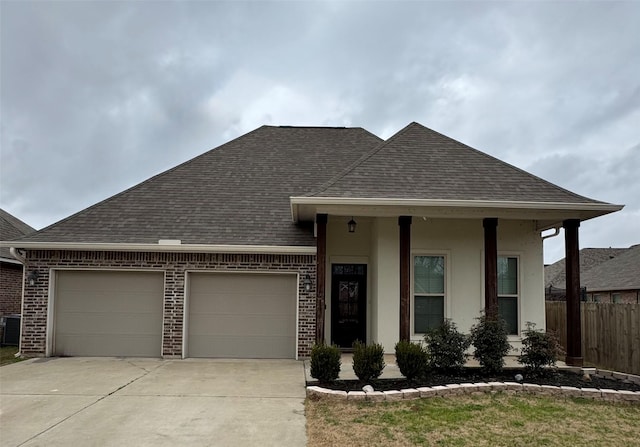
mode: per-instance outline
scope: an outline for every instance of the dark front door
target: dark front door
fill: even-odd
[[[332,318],[331,322],[332,334],[332,342],[342,348],[351,348],[354,341],[359,340],[366,343],[366,264],[332,264],[332,290],[331,294],[332,304]]]

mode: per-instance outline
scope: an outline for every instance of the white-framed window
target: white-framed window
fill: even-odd
[[[440,326],[444,320],[445,314],[446,286],[446,260],[444,255],[414,255],[413,278],[413,332],[416,334],[421,334],[426,332],[430,329]]]
[[[507,327],[507,331],[509,335],[518,335],[518,321],[519,293],[520,289],[519,284],[519,259],[515,256],[498,256],[497,264],[498,278],[498,309],[500,317],[505,320]]]

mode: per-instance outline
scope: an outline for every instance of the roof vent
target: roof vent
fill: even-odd
[[[159,245],[181,245],[181,240],[173,239],[161,239],[157,241]]]

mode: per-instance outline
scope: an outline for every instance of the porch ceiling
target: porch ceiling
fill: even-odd
[[[392,217],[404,215],[420,217],[466,219],[480,219],[490,217],[501,219],[536,221],[536,229],[543,230],[561,225],[563,220],[572,219],[586,220],[621,210],[624,206],[605,203],[563,203],[541,202],[489,201],[461,200],[349,198],[319,197],[290,197],[292,217],[294,222],[314,221],[316,214],[323,214],[343,216]]]

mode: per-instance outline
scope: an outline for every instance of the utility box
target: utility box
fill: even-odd
[[[9,315],[4,317],[3,316],[4,324],[4,329],[1,342],[2,346],[19,346],[20,330],[20,325],[21,315]]]

